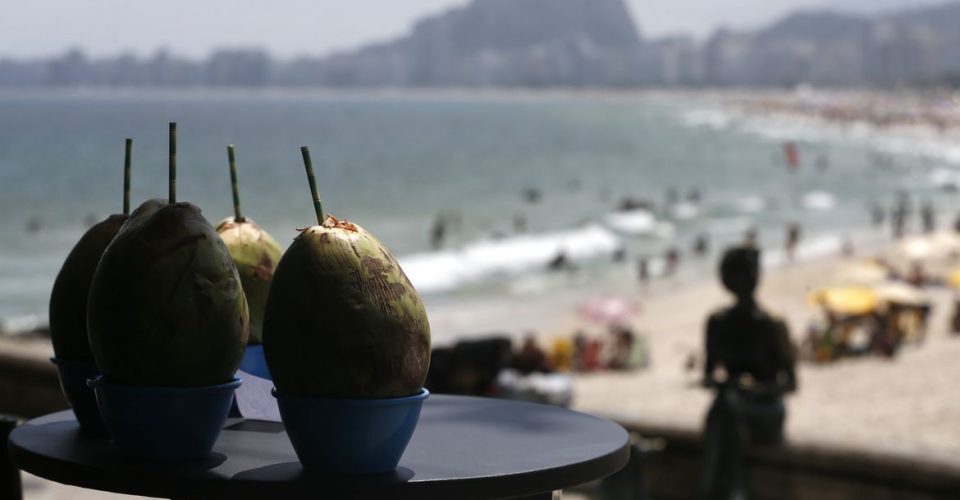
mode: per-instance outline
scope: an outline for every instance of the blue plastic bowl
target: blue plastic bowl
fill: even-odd
[[[272,380],[269,370],[267,366],[262,345],[248,345],[245,350],[239,369],[261,378]]]
[[[422,406],[429,393],[426,388],[416,395],[399,398],[373,399],[328,399],[305,396],[287,396],[274,392],[288,436],[303,467],[335,474],[373,474],[394,471],[415,430]]]
[[[166,461],[204,458],[209,454],[221,430],[229,412],[235,389],[242,383],[238,377],[225,384],[195,387],[162,387],[136,386],[108,383],[99,377],[89,381],[89,386],[93,388],[104,424],[120,450],[127,455],[141,459]]]
[[[100,376],[100,372],[96,365],[90,362],[67,361],[56,358],[49,358],[57,368],[61,388],[72,409],[81,428],[84,432],[96,435],[106,435],[106,430],[102,421],[93,390],[87,384],[87,380]]]

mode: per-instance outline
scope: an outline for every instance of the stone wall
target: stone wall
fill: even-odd
[[[789,442],[780,447],[750,449],[747,455],[750,498],[754,500],[825,500],[858,499],[885,500],[910,499],[928,500],[960,498],[960,459],[952,464],[934,462],[876,452],[796,442]],[[621,474],[603,486],[598,484],[579,489],[591,497],[636,499],[640,490],[658,500],[687,500],[695,498],[701,457],[700,434],[697,430],[656,426],[635,422],[620,422],[637,437],[635,456]],[[61,392],[55,368],[48,359],[0,351],[0,413],[31,417],[68,408]],[[633,492],[626,496],[609,495],[612,489]]]
[[[747,456],[750,499],[807,500],[874,499],[881,500],[908,499],[960,499],[960,460],[955,464],[929,462],[866,451],[848,450],[838,447],[789,442],[780,447],[750,449]],[[699,431],[627,424],[627,428],[639,438],[641,476],[639,480],[649,496],[661,500],[687,500],[695,498],[700,469],[701,448]]]
[[[47,359],[8,353],[0,351],[0,413],[14,415],[20,417],[32,417],[69,408],[68,404],[62,394],[56,370],[53,364]]]

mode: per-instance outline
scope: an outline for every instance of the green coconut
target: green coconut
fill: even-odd
[[[91,284],[87,315],[89,340],[96,363],[107,380],[118,383],[151,386],[193,386],[219,384],[231,380],[241,360],[249,332],[248,310],[236,268],[224,243],[194,204],[186,203],[168,203],[164,200],[149,200],[136,209],[104,253]]]
[[[125,146],[123,196],[123,213],[111,215],[93,226],[83,235],[68,255],[55,280],[49,304],[49,325],[53,347],[56,358],[68,361],[93,363],[94,359],[89,346],[86,319],[89,290],[97,266],[106,248],[128,219],[130,202],[132,139],[126,138]]]
[[[234,210],[234,216],[224,219],[217,225],[216,230],[226,245],[237,268],[248,305],[251,325],[249,343],[259,345],[262,341],[262,330],[263,314],[267,297],[274,272],[282,254],[282,249],[272,237],[252,220],[243,216],[241,210],[236,167],[235,150],[233,145],[227,146]]]
[[[323,215],[307,149],[302,149],[319,224],[301,231],[279,261],[269,293],[264,318],[263,339],[266,361],[276,387],[281,394],[334,398],[390,398],[414,395],[422,389],[430,362],[430,328],[423,302],[394,257],[380,241],[358,225]]]
[[[249,344],[258,344],[262,343],[262,332],[263,316],[267,298],[275,270],[283,252],[279,244],[250,218],[243,218],[242,222],[237,222],[235,217],[228,217],[217,225],[216,230],[225,244],[237,268],[249,309],[250,327]]]
[[[425,308],[418,294],[391,253],[371,234],[355,224],[340,222],[331,216],[323,224],[303,230],[285,253],[277,268],[266,306],[263,335],[266,360],[275,385],[280,393],[331,398],[385,398],[409,396],[418,393],[423,386],[430,360],[430,331]]]
[[[88,296],[94,273],[104,251],[115,236],[128,216],[121,214],[115,214],[91,227],[81,238],[68,255],[55,280],[49,304],[49,326],[55,356],[61,360],[93,363],[94,359],[89,346],[86,320]]]

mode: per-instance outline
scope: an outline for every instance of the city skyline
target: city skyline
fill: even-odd
[[[56,0],[39,0],[17,4],[0,21],[0,58],[32,58],[56,56],[76,47],[93,57],[109,57],[127,53],[145,57],[161,49],[192,58],[205,57],[219,47],[261,47],[280,59],[307,55],[325,55],[372,42],[389,40],[405,35],[417,19],[467,4],[466,0],[409,0],[401,3],[378,0],[363,0],[346,4],[329,0],[292,0],[276,6],[245,0],[214,0],[191,6],[189,14],[169,8],[169,4],[151,0],[133,4],[119,0],[94,0],[80,4]],[[721,26],[736,29],[751,29],[799,9],[835,9],[871,14],[901,8],[950,2],[939,0],[783,0],[775,2],[760,0],[732,0],[720,4],[691,0],[679,0],[668,3],[645,0],[628,0],[627,5],[642,36],[654,38],[675,34],[689,35],[703,39]]]

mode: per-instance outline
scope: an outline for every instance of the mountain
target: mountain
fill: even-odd
[[[898,21],[919,27],[944,32],[954,31],[958,29],[957,21],[960,20],[960,3],[950,3],[937,6],[905,10],[891,16],[886,16],[887,20]]]
[[[622,0],[475,0],[468,5],[418,22],[409,36],[319,60],[303,62],[312,69],[308,78],[331,86],[449,86],[472,87],[497,86],[624,86],[717,85],[789,86],[804,82],[833,86],[906,84],[931,82],[960,73],[960,2],[892,11],[871,17],[849,11],[818,9],[795,12],[757,31],[735,32],[720,29],[702,45],[685,36],[642,40]],[[303,74],[280,77],[290,84],[304,84]]]
[[[826,11],[810,11],[792,14],[784,18],[767,28],[760,30],[755,36],[757,43],[779,43],[794,40],[809,40],[821,43],[833,43],[850,39],[864,37],[871,23],[866,19],[857,16]]]
[[[705,66],[703,82],[708,84],[777,86],[792,85],[805,82],[823,85],[889,85],[933,82],[948,76],[960,74],[960,56],[956,49],[960,44],[960,3],[901,10],[871,18],[830,11],[805,11],[792,14],[766,28],[755,32],[734,34],[718,32],[705,44],[703,57]]]
[[[603,85],[630,82],[631,77],[623,63],[639,48],[640,38],[623,0],[475,0],[466,6],[417,22],[410,35],[393,41],[339,54],[313,64],[312,75],[331,85],[466,86]],[[297,83],[298,75],[290,75],[290,83]]]

